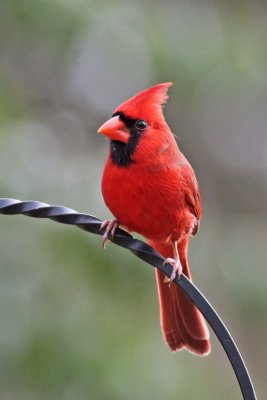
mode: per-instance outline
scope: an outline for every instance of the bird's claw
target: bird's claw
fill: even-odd
[[[116,219],[112,220],[104,220],[100,227],[100,231],[104,229],[105,229],[105,231],[102,238],[102,244],[104,249],[106,248],[106,244],[109,242],[108,238],[110,235],[113,239],[116,229],[118,228],[119,224],[117,220]]]
[[[171,282],[175,279],[177,272],[178,278],[179,280],[182,273],[182,267],[181,263],[179,259],[167,258],[166,258],[162,265],[164,266],[167,264],[171,264],[173,268],[172,271],[170,278],[169,278],[166,276],[165,275],[164,282],[164,283],[168,283],[170,287]]]

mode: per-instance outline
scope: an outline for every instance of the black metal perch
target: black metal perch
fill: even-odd
[[[241,390],[244,400],[256,400],[256,395],[248,371],[240,353],[234,341],[221,319],[211,305],[193,283],[188,280],[183,273],[178,281],[177,277],[174,281],[193,302],[200,310],[214,331],[224,349],[233,368]],[[20,201],[15,199],[5,198],[0,198],[0,214],[12,215],[17,214],[21,214],[37,218],[48,218],[54,221],[62,223],[76,226],[86,231],[96,234],[101,235],[99,231],[102,221],[94,216],[79,213],[69,208],[61,206],[51,206],[45,203],[37,201]],[[151,247],[142,241],[135,239],[128,233],[121,229],[117,229],[113,239],[112,240],[115,244],[128,249],[138,257],[147,263],[159,269],[166,275],[170,277],[172,269],[170,265],[162,266],[164,258]]]

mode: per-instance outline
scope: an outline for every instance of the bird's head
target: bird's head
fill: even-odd
[[[164,118],[162,107],[168,98],[167,92],[172,83],[168,82],[155,85],[141,92],[119,105],[115,110],[111,118],[102,125],[98,130],[98,132],[108,137],[111,141],[111,158],[116,164],[123,165],[129,165],[132,161],[132,156],[138,143],[142,137],[148,136],[159,137],[159,133],[165,129],[169,130]]]

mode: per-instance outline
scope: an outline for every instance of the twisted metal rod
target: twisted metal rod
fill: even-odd
[[[245,364],[239,351],[233,339],[222,321],[214,309],[204,296],[190,280],[182,273],[180,279],[175,278],[174,282],[192,301],[204,316],[214,331],[225,351],[234,371],[240,387],[244,400],[257,400],[253,385]],[[21,214],[36,218],[48,218],[54,221],[75,226],[86,231],[94,234],[101,235],[100,228],[102,221],[95,217],[88,214],[79,213],[69,208],[61,206],[52,206],[42,202],[36,201],[23,201],[7,198],[0,198],[0,214],[10,215]],[[160,270],[167,276],[171,277],[172,267],[169,263],[163,267],[164,258],[149,245],[139,240],[134,238],[127,232],[118,228],[113,238],[109,237],[110,240],[116,244],[129,250],[137,256],[147,263]]]

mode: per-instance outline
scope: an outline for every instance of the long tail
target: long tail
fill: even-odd
[[[164,281],[164,275],[158,270],[156,270],[156,277],[158,290],[160,310],[160,317],[162,333],[165,340],[173,351],[181,349],[185,347],[190,351],[198,355],[207,355],[210,351],[209,332],[204,318],[200,312],[190,300],[183,293],[175,284],[167,285]],[[187,258],[188,237],[179,242],[178,248],[180,260],[183,268],[183,273],[192,281]],[[161,244],[150,241],[149,244],[157,250],[164,258],[173,257],[173,250],[171,244]]]

